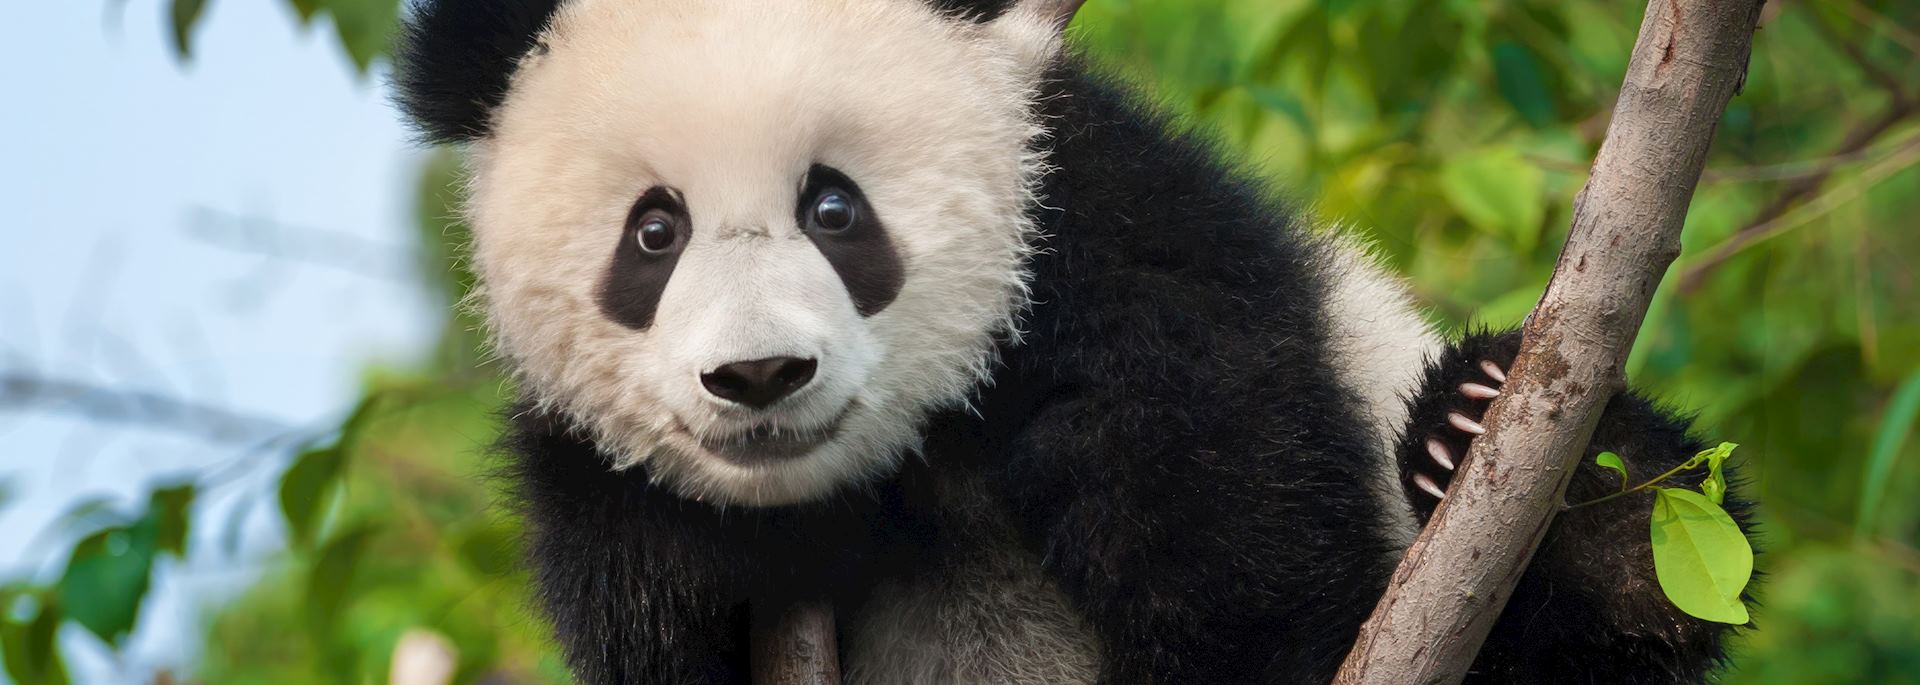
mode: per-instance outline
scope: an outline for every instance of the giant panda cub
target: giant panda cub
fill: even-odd
[[[841,659],[851,683],[1323,683],[1335,671],[1406,547],[1444,493],[1518,347],[1515,333],[1474,333],[1452,342],[1431,331],[1403,288],[1354,241],[1318,230],[1213,145],[1062,46],[1060,0],[424,0],[413,7],[396,77],[402,105],[431,141],[466,143],[471,175],[466,207],[485,316],[524,396],[505,437],[540,600],[581,683],[720,683],[745,681],[749,607],[827,599],[839,617]],[[1644,502],[1561,514],[1473,668],[1472,683],[1691,683],[1722,662],[1725,627],[1690,618],[1666,602],[1653,577]],[[1636,473],[1659,473],[1701,449],[1682,420],[1626,393],[1610,402],[1590,448],[1621,453]],[[1611,480],[1590,464],[1575,476],[1574,499],[1605,493]]]

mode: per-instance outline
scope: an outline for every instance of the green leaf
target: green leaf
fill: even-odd
[[[310,546],[322,511],[344,467],[345,460],[341,450],[337,446],[307,450],[297,457],[295,463],[282,478],[279,492],[281,508],[292,537],[298,546],[305,547]]]
[[[1708,500],[1717,505],[1723,503],[1726,486],[1720,471],[1716,469],[1710,473],[1709,477],[1701,482],[1701,492]]]
[[[499,521],[486,520],[460,536],[458,543],[458,556],[464,564],[484,577],[508,574],[517,568],[520,558],[519,540],[515,530]]]
[[[159,550],[170,553],[177,558],[185,558],[190,526],[190,510],[196,494],[195,486],[189,483],[153,491],[150,496],[148,512],[157,519],[156,545]]]
[[[0,657],[4,657],[5,671],[15,685],[65,685],[69,682],[64,663],[58,650],[57,634],[62,618],[59,608],[48,596],[34,597],[35,593],[0,592]],[[31,598],[37,602],[31,618],[23,623],[6,620],[17,602]]]
[[[40,612],[26,628],[24,644],[27,656],[31,659],[39,682],[49,685],[63,685],[69,681],[64,662],[59,652],[57,636],[62,617],[59,608],[51,603],[43,603]]]
[[[1364,40],[1360,42],[1358,55],[1348,58],[1364,65],[1384,112],[1417,113],[1429,107],[1435,91],[1447,84],[1433,75],[1448,73],[1463,54],[1460,44],[1465,35],[1462,23],[1440,2],[1407,3],[1407,10],[1387,9],[1379,3],[1372,3],[1375,9],[1359,28],[1360,35],[1392,35],[1393,40]]]
[[[1730,442],[1724,442],[1706,452],[1709,471],[1708,477],[1702,482],[1701,491],[1716,505],[1723,503],[1726,486],[1723,469],[1724,463],[1738,445]]]
[[[1862,490],[1856,513],[1856,535],[1871,536],[1879,507],[1884,498],[1887,485],[1895,463],[1920,415],[1920,371],[1915,371],[1904,380],[1895,392],[1877,428],[1862,479]]]
[[[340,449],[350,450],[360,441],[365,430],[377,413],[385,404],[392,391],[381,391],[366,395],[356,406],[354,410],[342,424],[336,444]]]
[[[322,0],[319,4],[323,5],[331,15],[339,41],[360,71],[366,71],[374,59],[385,54],[391,43],[398,16],[398,0]]]
[[[191,38],[194,30],[204,13],[206,0],[173,0],[170,9],[172,37],[176,55],[183,60],[191,56]]]
[[[104,529],[85,538],[76,546],[58,587],[58,600],[67,615],[109,644],[116,645],[136,624],[139,610],[148,586],[151,567],[155,555],[159,523],[156,517],[150,514],[129,526]]]
[[[319,10],[321,0],[288,0],[289,5],[293,7],[303,24],[310,22],[315,14]]]
[[[364,554],[367,543],[376,529],[373,525],[360,525],[328,541],[321,550],[318,559],[311,568],[306,587],[305,608],[310,628],[317,639],[325,640],[330,635],[333,622],[343,611],[355,573]]]
[[[1530,48],[1518,43],[1503,41],[1494,46],[1491,52],[1496,73],[1498,91],[1530,125],[1536,128],[1544,128],[1553,124],[1555,117],[1552,95],[1542,74],[1539,59]]]
[[[1250,97],[1264,110],[1281,115],[1292,122],[1303,135],[1312,138],[1316,133],[1317,128],[1304,103],[1297,97],[1283,89],[1268,87],[1253,87],[1248,90]]]
[[[1449,203],[1470,223],[1483,232],[1503,237],[1520,252],[1530,251],[1536,244],[1545,212],[1542,194],[1544,174],[1538,167],[1522,159],[1514,149],[1504,146],[1494,146],[1449,160],[1443,164],[1439,177],[1441,188]]]
[[[1752,574],[1753,555],[1750,543],[1734,521],[1721,507],[1700,494],[1685,489],[1655,488],[1656,496],[1650,521],[1652,548],[1657,579],[1667,597],[1685,613],[1706,620],[1738,625],[1750,622],[1748,612],[1740,597]]]
[[[1706,462],[1710,468],[1718,469],[1725,460],[1729,458],[1738,446],[1738,443],[1722,442],[1716,446],[1697,453],[1690,463]]]
[[[1271,81],[1291,71],[1298,73],[1306,82],[1305,94],[1317,97],[1322,90],[1333,51],[1328,13],[1323,5],[1315,4],[1312,9],[1302,14],[1273,42],[1266,54],[1255,61],[1250,75],[1259,80]]]
[[[332,492],[345,470],[349,457],[362,438],[365,430],[391,393],[377,392],[364,397],[342,424],[332,445],[309,449],[301,453],[282,478],[279,494],[280,504],[295,543],[302,547],[310,546]]]
[[[1595,461],[1597,465],[1619,472],[1621,482],[1621,488],[1624,492],[1627,486],[1630,476],[1624,462],[1618,454],[1609,451],[1598,454]]]

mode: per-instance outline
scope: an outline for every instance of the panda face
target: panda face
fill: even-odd
[[[590,429],[617,469],[637,466],[689,498],[744,505],[779,505],[815,499],[888,470],[917,445],[920,425],[931,411],[963,403],[986,374],[996,339],[1011,335],[1024,301],[1024,261],[1034,237],[1026,215],[1040,165],[1031,101],[1039,68],[1053,49],[1053,28],[1016,12],[982,24],[943,14],[919,0],[571,0],[563,4],[513,74],[505,96],[471,147],[470,219],[483,302],[499,348],[534,396]]]

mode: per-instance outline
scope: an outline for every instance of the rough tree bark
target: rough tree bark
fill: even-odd
[[[1460,683],[1560,506],[1578,456],[1583,453],[1606,400],[1624,387],[1624,364],[1658,283],[1680,250],[1680,231],[1719,117],[1743,83],[1762,0],[1651,0],[1646,11],[1608,131],[1586,185],[1576,199],[1572,229],[1545,294],[1523,327],[1523,344],[1501,395],[1487,413],[1488,433],[1476,439],[1443,504],[1408,551],[1334,681],[1338,684]]]
[[[751,630],[750,658],[753,685],[839,685],[841,678],[833,608],[827,601],[804,601],[785,606],[778,614],[753,610],[754,624]]]

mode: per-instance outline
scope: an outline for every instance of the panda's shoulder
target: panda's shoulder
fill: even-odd
[[[1306,326],[1326,294],[1325,249],[1310,228],[1309,213],[1276,191],[1260,171],[1223,146],[1215,131],[1142,94],[1145,90],[1071,56],[1050,71],[1037,101],[1049,134],[1042,142],[1051,172],[1043,179],[1035,220],[1046,243],[1034,270],[1043,288],[1164,285],[1152,298],[1082,298],[1075,307],[1158,307],[1179,302],[1227,327],[1252,321],[1234,319],[1230,314],[1295,320]]]

